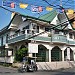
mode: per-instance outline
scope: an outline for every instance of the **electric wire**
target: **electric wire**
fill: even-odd
[[[42,34],[46,32],[45,30],[44,32],[42,32],[36,35],[34,35],[28,38],[29,39]],[[20,14],[20,13],[13,11],[12,11],[1,6],[0,7],[8,11],[18,13],[16,14]],[[55,29],[57,27],[61,25],[59,23],[59,25],[51,27],[49,28],[51,29]],[[45,3],[47,3],[51,6],[55,7],[56,6],[52,5],[45,0],[43,0],[47,2]],[[70,21],[64,21],[66,22],[62,23],[63,24],[68,22]]]

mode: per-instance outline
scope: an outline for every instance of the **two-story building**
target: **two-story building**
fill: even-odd
[[[1,30],[0,31],[0,62],[2,62],[13,63],[14,61],[14,55],[16,51],[17,50],[21,48],[26,47],[28,48],[29,56],[33,57],[37,56],[36,61],[39,68],[40,69],[51,69],[66,68],[71,67],[73,64],[74,63],[69,61],[75,61],[75,32],[72,28],[71,26],[67,15],[64,14],[66,13],[58,13],[54,10],[50,12],[44,15],[39,17],[40,18],[37,18],[25,15],[19,14],[15,14],[10,22],[8,26],[7,26]]]

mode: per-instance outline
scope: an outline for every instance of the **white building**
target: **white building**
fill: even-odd
[[[36,53],[36,61],[39,68],[40,69],[47,69],[45,70],[53,69],[66,68],[74,66],[75,56],[75,32],[71,27],[70,23],[69,23],[68,19],[64,13],[58,14],[60,13],[58,13],[54,10],[49,13],[39,17],[39,18],[32,17],[20,14],[15,14],[12,19],[8,26],[7,26],[0,31],[0,62],[2,62],[13,63],[14,59],[14,57],[15,51],[22,47],[28,47],[29,51],[29,56],[34,57]],[[36,36],[37,35],[39,36]],[[36,37],[33,37],[34,36]]]

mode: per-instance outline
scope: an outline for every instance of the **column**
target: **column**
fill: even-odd
[[[75,60],[75,50],[74,52],[74,62]]]
[[[51,62],[51,50],[49,48],[49,62]]]
[[[62,61],[64,61],[64,50],[62,50]]]
[[[67,48],[67,59],[70,60],[70,48]]]

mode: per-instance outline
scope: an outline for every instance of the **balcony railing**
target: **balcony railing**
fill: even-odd
[[[51,42],[55,42],[58,43],[56,42],[63,43],[67,43],[67,39],[66,36],[62,35],[55,35],[55,34],[49,37],[41,36],[37,36],[29,39],[39,41]],[[20,34],[22,35],[13,36],[13,37],[8,39],[8,43],[13,43],[17,42],[28,39],[30,37],[34,35],[32,34]]]
[[[68,44],[71,45],[75,45],[75,40],[68,40]]]
[[[13,35],[9,36],[8,41],[8,43],[13,43],[21,41],[27,39],[34,34],[34,31],[32,30],[26,29],[26,30],[16,33]]]
[[[75,41],[71,41],[67,40],[67,37],[65,35],[55,34],[52,35],[48,37],[49,36],[38,36],[31,38],[29,37],[31,37],[35,34],[31,34],[29,33],[27,34],[18,34],[20,35],[16,34],[18,35],[13,35],[13,37],[10,37],[8,40],[8,44],[9,44],[21,41],[28,39],[30,40],[41,41],[45,42],[58,43],[62,43],[60,44],[64,43],[62,44],[66,43],[65,44],[75,45]]]
[[[52,34],[52,42],[59,43],[67,43],[67,37],[63,35],[58,34],[54,34],[53,36]]]

